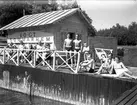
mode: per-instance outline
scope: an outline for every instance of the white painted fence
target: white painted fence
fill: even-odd
[[[12,64],[18,66],[24,65],[28,65],[34,68],[36,68],[40,66],[42,66],[46,68],[46,69],[50,69],[54,71],[59,69],[61,68],[65,70],[66,69],[70,69],[72,72],[77,73],[79,69],[80,58],[80,54],[79,52],[69,51],[70,52],[66,51],[50,51],[50,53],[46,56],[43,55],[48,52],[45,50],[37,50],[27,49],[19,50],[21,49],[16,49],[4,48],[6,49],[1,48],[0,51],[0,64]],[[70,61],[72,62],[69,62]],[[60,62],[62,63],[59,63]]]

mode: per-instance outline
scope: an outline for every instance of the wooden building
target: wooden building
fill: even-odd
[[[62,50],[63,46],[64,39],[65,39],[67,34],[69,33],[71,34],[71,38],[73,39],[75,38],[75,34],[79,34],[79,39],[81,39],[83,44],[83,42],[88,42],[88,28],[89,28],[94,31],[94,30],[92,27],[92,26],[89,21],[79,8],[76,8],[74,9],[60,10],[56,11],[40,13],[38,14],[26,15],[5,26],[0,29],[1,30],[7,30],[8,34],[8,42],[16,43],[20,43],[20,39],[21,40],[25,43],[38,43],[39,41],[43,42],[50,43],[54,44],[57,49],[58,50]]]

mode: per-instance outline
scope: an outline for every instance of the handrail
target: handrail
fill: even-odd
[[[40,52],[44,51],[48,51],[44,49],[45,50],[32,49],[21,49],[9,48],[0,48],[1,51],[1,49],[4,50],[2,49],[9,50],[19,50],[23,51],[21,50],[32,51],[37,51],[39,52],[42,51]],[[78,53],[80,52],[70,51],[65,51],[55,50],[51,50],[49,51],[54,51],[58,53],[67,53],[65,52],[72,53]]]
[[[23,65],[22,66],[26,65],[30,65],[33,68],[35,68],[42,65],[43,66],[54,71],[59,69],[60,68],[64,67],[64,71],[66,69],[70,69],[72,72],[77,73],[79,69],[80,57],[80,52],[70,51],[62,51],[52,50],[48,51],[43,49],[44,50],[30,49],[21,49],[5,48],[0,48],[0,55],[1,53],[0,60],[0,64],[7,64],[5,63],[13,64],[17,66]],[[76,59],[77,62],[73,64],[73,62],[69,63],[68,61],[70,60],[75,61],[72,59]],[[72,55],[67,58],[66,59],[68,52],[70,55]],[[58,62],[61,62],[61,64],[58,64]],[[50,52],[48,55],[47,52]]]

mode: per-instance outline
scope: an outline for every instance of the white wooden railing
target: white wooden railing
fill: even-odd
[[[0,64],[12,64],[18,66],[28,65],[34,68],[36,68],[40,66],[46,67],[44,68],[46,69],[50,69],[54,71],[56,70],[63,69],[63,70],[68,69],[75,73],[77,73],[79,69],[80,58],[80,54],[79,52],[69,51],[71,52],[65,51],[50,51],[50,53],[46,56],[42,56],[48,51],[42,50],[37,50],[27,49],[19,50],[21,49],[16,49],[4,48],[6,49],[1,48],[0,51]]]

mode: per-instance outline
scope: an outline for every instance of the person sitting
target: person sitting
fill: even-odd
[[[6,53],[7,59],[9,59],[10,58],[10,56],[12,56],[14,52],[14,50],[12,50],[13,49],[13,43],[12,42],[8,43],[8,45],[6,46],[7,51],[8,51],[9,55]],[[9,55],[11,55],[9,56]]]
[[[42,59],[43,57],[46,61],[47,60],[51,61],[51,57],[50,44],[46,44],[46,42],[43,47],[44,52],[42,54]],[[45,64],[45,62],[43,62],[43,67]],[[49,63],[51,63],[50,61]]]
[[[112,54],[108,55],[108,57],[106,60],[105,58],[101,65],[99,69],[96,73],[99,74],[110,74],[112,66],[112,65],[114,62],[114,60],[112,58]]]
[[[83,69],[84,69],[84,71],[92,73],[94,72],[95,64],[94,59],[92,59],[90,53],[87,57],[87,60],[84,61],[80,63],[80,68]]]
[[[23,41],[20,41],[20,46],[19,44],[18,49],[20,49],[20,51],[23,51],[25,47]]]
[[[116,75],[116,77],[121,77],[125,76],[131,78],[137,79],[137,77],[133,76],[131,71],[128,70],[122,62],[120,62],[120,58],[119,57],[115,57],[115,62],[113,63],[111,71],[114,70],[114,71]]]
[[[87,46],[87,43],[84,43],[82,52],[84,53],[84,60],[87,60],[87,57],[89,53],[89,46]]]
[[[105,54],[101,54],[101,58],[100,61],[101,59],[101,64],[103,64],[106,60],[107,58]]]
[[[24,50],[25,47],[23,41],[21,39],[20,44],[18,47],[19,51],[20,51],[19,56],[20,63],[21,62],[25,61],[23,59],[25,58],[23,56],[25,51]],[[22,56],[22,54],[23,54],[23,55]]]
[[[38,55],[42,55],[42,50],[41,52],[42,48],[42,42],[40,40],[36,46],[36,51],[37,49],[36,56],[36,64],[39,64],[42,60],[40,56]]]
[[[13,48],[13,43],[11,42],[9,43],[8,43],[6,48]]]
[[[33,48],[32,44],[30,44],[29,43],[27,52],[28,60],[32,62],[34,61],[32,61],[33,55],[32,54],[33,50],[32,52]]]
[[[39,41],[36,46],[36,49],[41,51],[38,51],[39,53],[43,53],[41,52],[43,46],[41,41]]]

